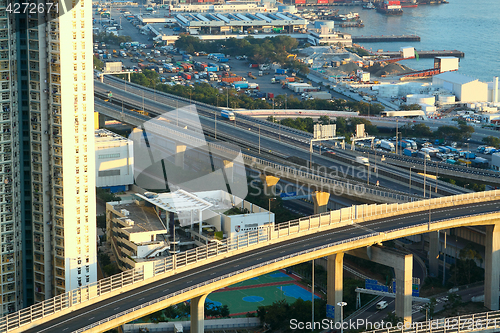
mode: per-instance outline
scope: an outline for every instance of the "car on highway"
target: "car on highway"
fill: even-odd
[[[376,309],[380,310],[385,309],[388,305],[387,301],[381,301],[376,304]]]

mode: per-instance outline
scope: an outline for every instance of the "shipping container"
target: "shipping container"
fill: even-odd
[[[243,81],[243,78],[238,76],[236,77],[224,77],[220,80],[223,82],[233,83],[234,82]]]
[[[293,3],[298,4],[305,4],[306,2],[306,0],[295,0],[295,2]]]
[[[274,93],[267,93],[267,98],[269,99],[273,99],[274,97]]]

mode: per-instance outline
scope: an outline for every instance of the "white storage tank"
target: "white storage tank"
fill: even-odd
[[[399,94],[399,87],[396,85],[389,84],[387,85],[380,85],[378,91],[379,89],[379,96],[382,98],[386,98],[397,97]]]
[[[436,100],[435,96],[431,95],[421,94],[411,94],[406,96],[407,100],[406,104],[408,105],[413,104],[423,104],[434,105]]]

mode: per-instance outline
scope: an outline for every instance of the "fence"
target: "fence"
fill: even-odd
[[[355,206],[282,223],[276,225],[266,233],[256,231],[243,235],[186,251],[168,258],[154,262],[152,271],[147,271],[143,268],[126,271],[57,296],[53,298],[5,316],[0,319],[0,332],[7,332],[23,326],[74,306],[100,298],[112,292],[146,280],[153,277],[174,275],[177,269],[189,266],[196,267],[198,263],[205,264],[208,259],[251,247],[255,248],[270,245],[270,241],[278,239],[288,240],[306,235],[308,231],[327,230],[355,223],[379,219],[385,216],[396,213],[409,214],[420,211],[426,211],[432,208],[454,207],[472,202],[479,199],[483,201],[499,200],[500,190],[472,193],[448,197],[443,197],[402,204],[367,205]],[[296,253],[288,256],[237,271],[216,279],[210,280],[164,297],[163,300],[202,286],[257,268],[279,261],[325,248],[379,235],[380,234],[362,226],[368,234]],[[407,226],[391,230],[385,233],[395,232],[406,229],[428,224],[427,222],[416,225]],[[134,308],[124,313],[115,315],[108,321],[131,312],[139,308]],[[140,308],[153,304],[159,300],[144,304]]]

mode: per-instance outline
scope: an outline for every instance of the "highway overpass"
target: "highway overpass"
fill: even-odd
[[[290,162],[282,163],[278,163],[272,160],[258,157],[248,154],[242,154],[246,165],[250,168],[284,180],[289,180],[312,191],[318,191],[331,193],[332,195],[348,197],[360,201],[370,203],[404,202],[418,200],[420,197],[403,192],[382,188],[377,186],[354,180],[347,180],[341,177],[332,177],[332,174],[322,171],[312,171],[308,168]],[[96,100],[95,105],[97,111],[126,123],[139,127],[148,120],[152,119],[137,113],[125,110],[121,110],[108,103]],[[164,127],[157,127],[156,131],[165,137],[164,146],[169,146],[166,141],[171,142],[175,145],[176,140],[182,138],[182,141],[178,144],[186,145],[187,142],[194,142],[191,146],[198,147],[207,143],[198,138],[194,138],[185,139],[189,136],[189,132],[183,129],[182,119],[178,126],[170,126],[166,122]],[[207,144],[213,148],[212,152],[221,151],[227,148],[214,142]],[[351,167],[349,172],[357,173],[358,169]],[[231,143],[241,143],[237,139],[233,139]],[[254,152],[257,147],[253,147]],[[219,134],[220,137],[225,134]],[[176,152],[170,152],[171,155]]]
[[[189,105],[189,101],[178,97],[147,90],[143,87],[131,84],[122,80],[105,77],[106,84],[95,82],[96,97],[102,97],[107,90],[112,91],[115,105],[109,105],[106,112],[118,120],[130,121],[122,118],[121,103],[140,109],[144,108],[152,114],[160,114],[175,108],[195,104],[204,130],[219,138],[223,138],[229,141],[237,143],[242,147],[250,146],[256,151],[258,140],[263,151],[270,155],[274,155],[274,161],[281,163],[286,160],[286,156],[297,156],[305,162],[309,160],[309,142],[311,134],[282,126],[263,120],[255,119],[248,117],[244,118],[237,117],[236,121],[230,124],[214,113],[218,108],[197,102]],[[408,192],[408,172],[397,167],[385,164],[380,162],[376,163],[376,172],[368,179],[367,175],[356,177],[352,180],[370,183],[375,186],[377,182],[388,191]],[[314,163],[337,170],[343,174],[341,179],[352,176],[345,170],[352,170],[355,164],[356,153],[335,149],[335,155],[323,156],[319,155],[315,152],[312,157]],[[439,181],[435,183],[426,185],[435,188],[436,184],[439,190],[432,195],[452,195],[470,191],[444,182]],[[412,195],[419,196],[424,194],[423,187],[424,181],[422,176],[416,174],[412,175]],[[96,110],[103,110],[103,104],[98,104],[100,99],[96,98]],[[315,145],[315,151],[320,150],[319,146]],[[129,93],[133,88],[134,94]],[[144,92],[144,98],[140,95]]]
[[[493,310],[499,309],[500,260],[500,191],[488,191],[401,204],[365,205],[351,207],[276,225],[266,232],[253,232],[235,239],[219,241],[158,261],[151,261],[140,269],[125,272],[69,292],[4,317],[0,321],[0,332],[102,332],[179,302],[191,300],[191,332],[203,332],[203,301],[210,292],[250,278],[317,258],[339,255],[352,250],[407,236],[463,226],[486,225],[487,234],[485,264],[485,306]],[[397,282],[396,302],[401,301],[395,313],[411,311],[411,277],[405,271],[403,281]],[[335,287],[329,294],[328,304],[335,304],[340,300],[339,285],[336,281],[333,287],[330,283],[328,289]]]
[[[199,113],[203,115],[207,113],[214,117],[213,112],[222,110],[214,106],[184,98],[170,94],[163,93],[110,76],[106,76],[103,80],[105,84],[103,84],[99,81],[95,81],[96,93],[100,90],[109,90],[113,91],[113,97],[118,97],[126,102],[135,102],[138,108],[142,109],[143,105],[147,110],[154,106],[154,101],[161,102],[164,113],[166,108],[176,108],[191,104],[196,105]],[[238,116],[237,122],[241,121],[247,124],[251,122],[262,127],[262,136],[273,136],[278,137],[277,133],[283,131],[283,141],[288,140],[298,141],[303,140],[309,142],[313,134],[280,126],[262,119],[254,118],[242,114]],[[439,174],[449,177],[456,177],[460,176],[469,179],[474,178],[479,182],[483,182],[491,184],[500,184],[500,174],[486,170],[471,168],[468,170],[459,166],[452,166],[445,163],[437,163],[439,170]],[[408,177],[407,172],[396,167],[392,167],[391,170],[395,175],[402,171]],[[276,114],[281,111],[286,112],[293,112],[290,110],[275,110]],[[389,187],[397,188],[394,183]],[[347,151],[343,154],[350,154]],[[414,181],[418,181],[417,177]]]

